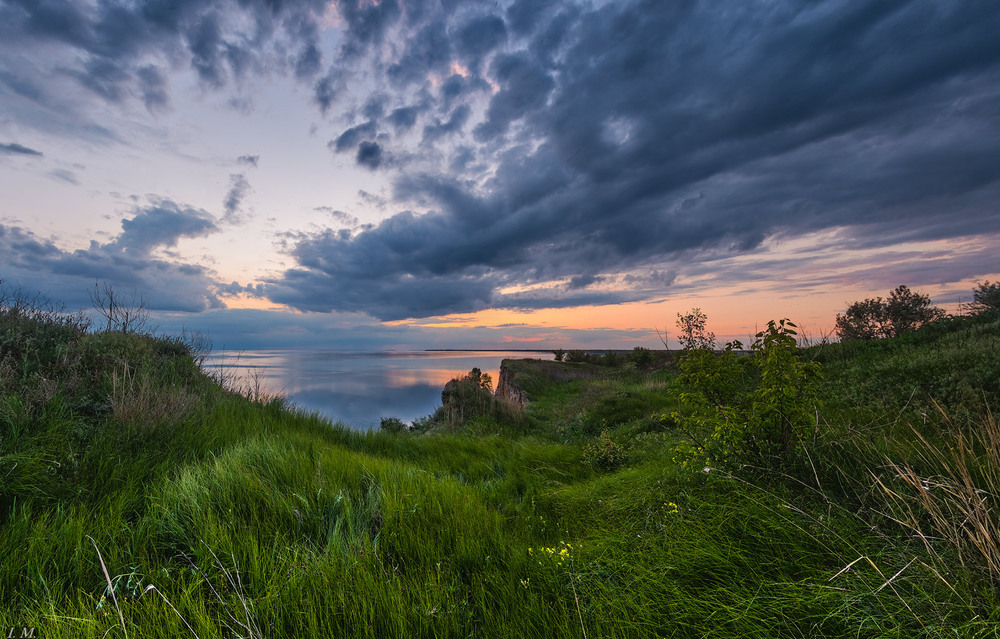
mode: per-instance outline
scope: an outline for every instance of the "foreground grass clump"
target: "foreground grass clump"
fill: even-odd
[[[949,525],[955,512],[981,513],[991,535],[997,521],[988,501],[996,488],[995,429],[973,432],[934,413],[911,425],[881,420],[885,395],[861,395],[855,408],[837,394],[873,364],[863,353],[801,352],[826,366],[818,400],[835,408],[804,441],[811,464],[720,466],[689,440],[706,436],[653,416],[688,411],[673,367],[600,366],[584,362],[514,362],[509,372],[531,401],[522,412],[455,388],[457,412],[423,435],[400,428],[360,434],[253,392],[234,393],[202,373],[190,348],[180,341],[118,332],[90,333],[82,320],[4,307],[0,319],[0,627],[36,626],[43,637],[319,636],[327,637],[913,637],[996,636],[998,625],[994,555],[982,554],[974,530]],[[911,352],[938,348],[940,361],[951,361],[962,340],[946,332]],[[917,486],[928,487],[942,516],[938,518]],[[958,382],[976,385],[981,366]]]

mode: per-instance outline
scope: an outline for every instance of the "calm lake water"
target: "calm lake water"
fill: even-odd
[[[554,359],[551,352],[487,351],[349,352],[329,350],[289,350],[245,350],[237,354],[215,353],[205,361],[206,368],[222,370],[243,380],[257,380],[264,391],[285,394],[293,404],[307,411],[314,411],[358,429],[377,428],[382,417],[396,417],[407,422],[431,414],[440,403],[441,390],[448,381],[477,367],[491,375],[495,388],[501,360],[505,358]]]

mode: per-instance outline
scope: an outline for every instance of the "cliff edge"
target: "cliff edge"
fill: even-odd
[[[513,360],[505,359],[501,363],[495,396],[516,406],[523,409],[530,401],[526,392],[522,389],[515,385],[514,380],[515,375],[512,369],[511,364]]]

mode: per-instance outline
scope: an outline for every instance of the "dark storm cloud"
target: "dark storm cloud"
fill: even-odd
[[[477,68],[480,60],[506,40],[507,34],[505,23],[499,16],[488,15],[475,18],[462,25],[457,29],[454,37],[456,52],[462,60],[466,61],[472,66]]]
[[[626,275],[640,270],[676,273],[763,248],[770,238],[791,238],[837,228],[839,241],[877,249],[906,241],[958,238],[1000,230],[1000,4],[984,0],[950,3],[933,0],[799,2],[784,0],[719,4],[708,0],[593,2],[515,0],[507,3],[380,0],[318,0],[149,0],[143,3],[0,0],[0,101],[26,115],[39,104],[49,131],[114,139],[109,125],[62,114],[69,101],[33,78],[55,76],[78,83],[92,99],[123,105],[135,100],[154,113],[171,104],[167,70],[192,69],[205,90],[228,90],[254,75],[283,74],[307,84],[326,125],[341,128],[328,147],[391,177],[395,211],[411,208],[370,227],[300,235],[290,252],[297,266],[266,284],[271,298],[310,310],[350,310],[392,319],[518,304],[525,308],[662,296],[668,288]],[[617,297],[601,288],[614,280],[631,287]],[[7,144],[0,153],[19,153]]]
[[[382,94],[377,94],[369,97],[362,109],[362,115],[367,119],[371,121],[376,121],[384,116],[388,97]]]
[[[159,199],[144,207],[136,208],[133,218],[122,220],[122,232],[111,245],[133,254],[149,254],[154,248],[175,246],[179,239],[187,237],[203,237],[219,230],[212,218],[206,211],[183,206],[166,199]]]
[[[461,132],[465,125],[471,117],[471,108],[467,105],[463,104],[455,108],[451,113],[446,121],[442,121],[438,120],[425,126],[423,136],[423,142],[433,142],[443,137]]]
[[[378,143],[366,141],[359,144],[356,157],[356,161],[359,165],[364,166],[372,170],[378,169],[384,159],[382,147]]]
[[[217,15],[209,14],[200,18],[195,25],[187,34],[188,45],[192,56],[192,66],[197,72],[201,80],[213,87],[217,88],[224,84],[226,77],[224,62],[227,56]],[[245,68],[246,60],[237,54],[236,63],[233,68],[238,73],[240,69]]]
[[[537,27],[546,23],[545,18],[560,4],[555,0],[516,0],[507,8],[506,18],[511,30],[518,35],[527,35]]]
[[[17,227],[0,225],[0,268],[7,283],[30,291],[41,290],[73,307],[89,307],[88,292],[99,279],[122,291],[138,290],[148,297],[151,310],[201,311],[223,306],[218,294],[222,289],[205,268],[197,265],[171,262],[151,254],[156,248],[174,246],[181,237],[200,237],[217,231],[208,213],[166,200],[158,200],[146,206],[136,208],[132,218],[122,220],[122,232],[109,243],[92,242],[88,248],[73,251],[63,250],[48,240],[39,238],[30,231]]]
[[[462,97],[477,92],[485,92],[490,90],[490,85],[480,76],[471,76],[467,77],[457,73],[451,75],[441,84],[440,93],[444,107],[449,108],[453,102]]]
[[[405,51],[399,60],[389,67],[388,76],[393,82],[404,87],[414,82],[423,82],[429,73],[446,69],[451,60],[451,42],[447,32],[446,24],[443,18],[419,29],[407,42]]]
[[[420,109],[411,105],[410,107],[402,107],[394,109],[388,118],[389,122],[393,126],[397,133],[407,131],[415,125]]]
[[[37,51],[43,74],[63,74],[76,79],[81,86],[108,102],[119,103],[136,96],[151,112],[169,105],[169,94],[164,69],[188,65],[206,86],[217,89],[239,81],[252,71],[288,69],[300,79],[309,81],[320,72],[323,63],[317,19],[328,9],[325,0],[153,0],[137,3],[115,0],[97,3],[82,3],[65,0],[0,0],[0,40],[8,46],[0,47],[0,58],[11,72],[3,81],[9,86],[20,70],[27,70],[25,59],[13,54],[16,47],[24,51]],[[48,97],[36,91],[34,99],[44,102]]]
[[[735,3],[634,1],[597,6],[519,1],[479,13],[426,11],[395,59],[386,60],[387,77],[401,89],[436,75],[436,101],[426,116],[424,137],[435,138],[462,106],[470,108],[470,132],[456,125],[448,163],[456,175],[396,173],[395,199],[426,212],[397,214],[371,229],[346,236],[323,233],[302,237],[291,253],[299,265],[267,286],[271,298],[305,308],[362,311],[384,318],[458,312],[505,305],[528,307],[620,301],[600,289],[601,278],[642,269],[675,274],[702,262],[758,250],[766,240],[840,227],[842,241],[885,247],[901,241],[955,238],[1000,228],[1000,38],[1000,6],[990,2],[951,3],[917,0],[895,3]],[[621,298],[653,299],[670,289],[673,275],[658,287],[638,277],[620,279],[630,287]],[[466,76],[447,72],[453,65],[482,56],[484,65]],[[347,130],[342,151],[373,139],[374,123],[364,137]],[[395,139],[378,139],[382,153],[395,152]],[[506,287],[527,285],[529,293],[502,294]],[[569,280],[564,288],[544,283]]]
[[[492,74],[501,88],[492,98],[486,114],[487,120],[477,127],[475,132],[477,140],[484,142],[504,133],[512,122],[530,115],[545,106],[548,96],[555,86],[552,76],[525,54],[501,55],[493,63]]]
[[[343,89],[344,81],[342,72],[336,68],[331,68],[326,75],[317,81],[313,87],[314,93],[313,99],[324,115],[332,108]]]
[[[31,156],[42,157],[43,153],[34,149],[22,145],[17,143],[0,143],[0,154],[22,155]]]
[[[579,275],[572,278],[569,283],[569,289],[579,289],[586,288],[596,283],[598,283],[604,280],[602,277],[590,274],[591,275]]]
[[[136,75],[143,102],[150,112],[162,110],[169,106],[168,83],[163,71],[155,66],[149,65],[136,69]]]
[[[381,44],[388,29],[401,15],[399,4],[396,0],[385,0],[375,3],[364,0],[340,0],[337,4],[340,14],[348,24],[347,38],[343,45],[343,53],[348,56],[354,56],[363,53],[371,46]]]
[[[349,150],[357,146],[359,142],[366,138],[373,138],[376,133],[376,126],[373,120],[368,122],[352,127],[344,131],[335,141],[331,141],[328,145],[329,148],[338,152]]]
[[[314,20],[305,18],[302,14],[298,14],[288,21],[290,26],[289,31],[293,39],[303,43],[298,53],[295,57],[293,64],[296,77],[301,80],[309,79],[317,75],[322,67],[322,53],[318,44],[319,40],[319,33],[318,28]]]

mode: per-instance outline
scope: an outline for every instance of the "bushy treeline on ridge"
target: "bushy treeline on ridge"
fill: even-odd
[[[747,348],[694,349],[665,356],[622,356],[616,367],[587,361],[512,361],[508,374],[532,401],[522,410],[496,403],[481,373],[453,386],[440,412],[412,429],[390,421],[384,431],[357,432],[297,411],[282,401],[204,374],[197,343],[121,330],[92,330],[85,319],[9,296],[0,309],[0,627],[36,626],[43,637],[117,636],[585,637],[986,637],[999,632],[1000,520],[991,503],[1000,490],[1000,432],[990,412],[1000,397],[1000,315],[988,307],[963,317],[938,319],[893,338],[825,343],[802,349],[789,321],[773,321]]]

